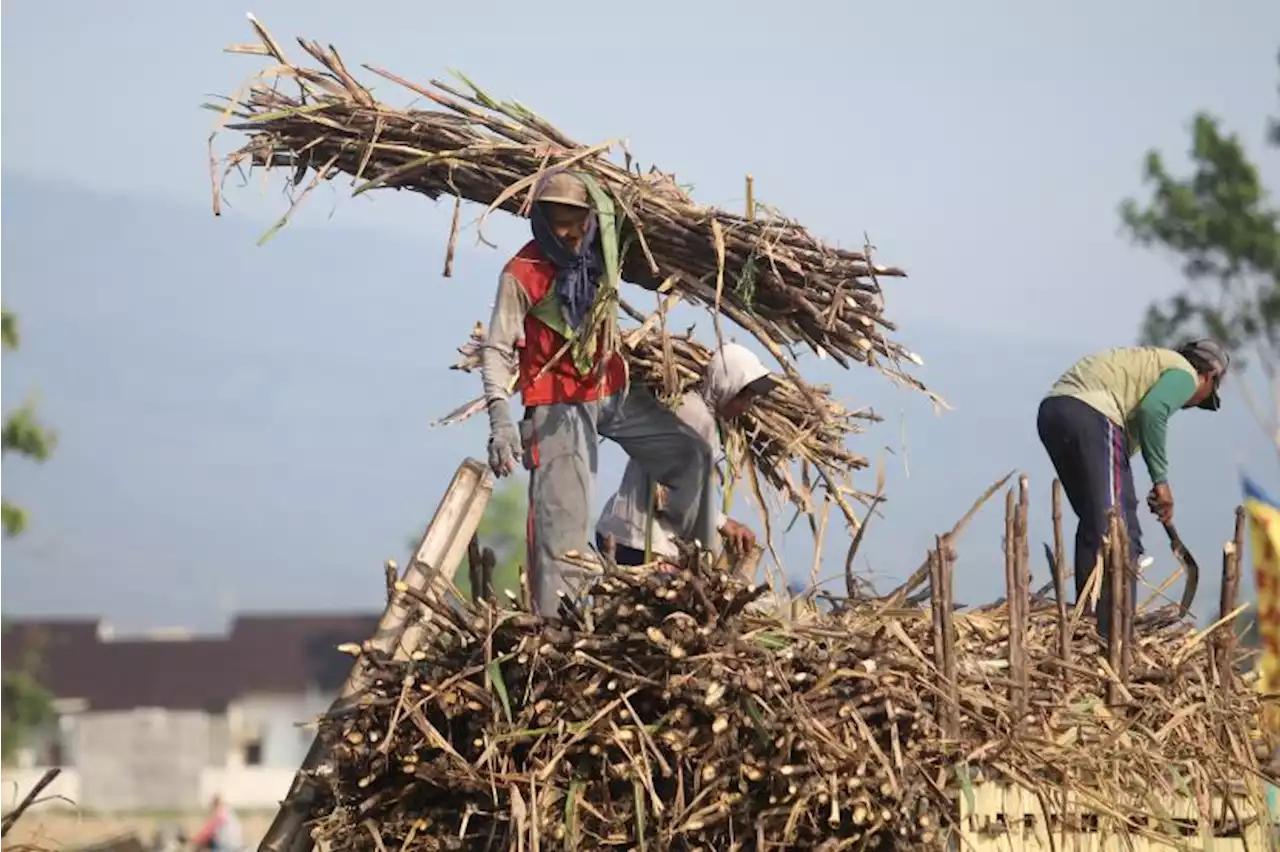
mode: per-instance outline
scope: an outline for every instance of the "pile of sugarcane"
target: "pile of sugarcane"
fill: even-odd
[[[770,486],[803,510],[812,512],[814,507],[809,483],[793,481],[791,464],[800,460],[836,481],[850,471],[867,467],[867,459],[847,449],[846,437],[861,431],[860,421],[877,421],[882,419],[871,410],[849,410],[830,399],[825,387],[814,387],[826,417],[814,409],[812,402],[786,377],[777,374],[778,384],[734,422],[724,425],[729,464],[741,475],[744,460],[747,473],[757,471]],[[675,404],[683,394],[699,387],[712,352],[689,333],[671,333],[650,318],[635,329],[623,330],[621,350],[629,362],[631,380],[646,385],[668,404]],[[469,373],[478,370],[485,329],[477,323],[468,341],[458,348],[461,357],[451,368]],[[456,423],[484,409],[483,398],[476,398],[439,419],[438,424]],[[843,490],[866,502],[867,495],[847,487]]]
[[[944,536],[928,561],[933,600],[927,609],[896,605],[896,597],[844,602],[836,611],[777,614],[758,604],[766,590],[695,551],[685,552],[678,574],[619,567],[606,559],[583,596],[564,600],[557,620],[481,604],[462,608],[429,592],[415,597],[432,626],[431,638],[402,662],[351,646],[369,670],[372,685],[359,706],[320,720],[320,733],[332,751],[314,775],[321,792],[311,812],[312,834],[322,848],[358,850],[516,849],[944,849],[958,831],[960,804],[985,782],[1015,783],[1039,796],[1054,831],[1111,831],[1160,839],[1192,839],[1197,827],[1169,810],[1178,796],[1203,801],[1245,784],[1235,808],[1213,816],[1218,823],[1247,826],[1262,809],[1258,753],[1268,750],[1256,732],[1260,698],[1238,675],[1237,652],[1221,632],[1197,633],[1173,607],[1146,611],[1132,623],[1136,642],[1128,654],[1099,639],[1089,619],[1027,585],[1025,527],[1012,522],[1008,601],[957,613],[951,598],[952,540]]]

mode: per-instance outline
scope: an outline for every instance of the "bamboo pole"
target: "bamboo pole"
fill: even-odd
[[[444,495],[401,581],[411,594],[397,594],[386,608],[375,632],[366,644],[373,651],[402,658],[406,656],[405,637],[415,625],[409,625],[410,617],[420,610],[412,594],[425,595],[430,587],[438,583],[440,574],[453,574],[492,494],[493,483],[486,466],[469,457],[460,465]],[[313,845],[309,833],[302,829],[315,797],[310,775],[326,757],[326,748],[317,734],[293,780],[286,797],[258,847],[258,852],[307,852]],[[353,707],[370,684],[370,674],[364,654],[355,663],[329,710],[331,714]]]
[[[1067,570],[1063,530],[1062,499],[1063,494],[1061,481],[1055,478],[1052,485],[1052,512],[1054,547],[1054,584],[1058,624],[1058,653],[1064,663],[1071,664],[1071,637],[1069,616],[1067,602]],[[1065,665],[1061,672],[1065,680],[1068,676]]]

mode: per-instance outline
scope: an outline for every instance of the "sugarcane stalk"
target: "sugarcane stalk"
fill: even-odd
[[[1071,633],[1067,602],[1068,569],[1064,542],[1062,502],[1063,491],[1061,480],[1054,478],[1052,486],[1052,513],[1054,548],[1054,574],[1053,578],[1058,622],[1058,654],[1065,663],[1071,663]]]
[[[1108,663],[1113,674],[1107,685],[1107,700],[1109,705],[1116,706],[1120,703],[1119,680],[1115,675],[1121,671],[1122,663],[1124,594],[1123,589],[1125,582],[1119,530],[1120,519],[1116,510],[1112,509],[1108,515],[1108,533],[1104,545],[1105,558],[1103,582],[1107,583],[1110,591],[1107,645]]]
[[[1225,543],[1223,550],[1223,563],[1220,595],[1219,620],[1228,619],[1238,606],[1238,589],[1240,577],[1238,558],[1235,541]],[[1215,639],[1218,670],[1216,674],[1218,684],[1224,689],[1231,689],[1235,680],[1233,674],[1235,659],[1235,648],[1238,638],[1234,623],[1227,623],[1218,629]]]
[[[1006,491],[1004,546],[1008,635],[1008,665],[1012,676],[1009,691],[1009,701],[1014,718],[1020,719],[1025,715],[1026,697],[1019,674],[1025,666],[1023,648],[1024,637],[1020,627],[1019,591],[1020,585],[1016,512],[1013,490]]]
[[[1011,628],[1019,637],[1018,642],[1022,649],[1021,664],[1014,672],[1019,684],[1020,700],[1018,708],[1025,713],[1029,696],[1029,674],[1027,668],[1025,646],[1028,630],[1030,599],[1029,518],[1029,478],[1024,474],[1019,477],[1019,491],[1015,519],[1016,561],[1016,619]]]

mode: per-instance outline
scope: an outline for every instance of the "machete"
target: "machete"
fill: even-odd
[[[1199,577],[1199,568],[1196,561],[1181,539],[1175,527],[1172,522],[1162,524],[1168,536],[1171,548],[1176,558],[1186,575],[1185,585],[1180,604],[1181,615],[1185,616],[1188,612],[1197,592]]]

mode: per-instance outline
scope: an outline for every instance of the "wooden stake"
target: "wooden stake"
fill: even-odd
[[[1029,536],[1029,479],[1024,473],[1019,478],[1019,493],[1017,511],[1015,517],[1015,531],[1017,566],[1017,587],[1016,591],[1017,611],[1016,629],[1022,649],[1022,664],[1013,674],[1019,685],[1021,697],[1020,714],[1025,715],[1030,694],[1029,672],[1025,656],[1025,638],[1028,634],[1028,623],[1030,604],[1030,588],[1031,582]]]
[[[1109,609],[1109,627],[1107,639],[1108,662],[1112,671],[1118,675],[1121,669],[1122,655],[1121,623],[1123,600],[1122,583],[1123,579],[1118,552],[1120,541],[1117,515],[1114,509],[1109,512],[1108,521],[1108,534],[1103,544],[1103,575],[1102,582],[1107,583],[1110,592]],[[1107,703],[1113,706],[1119,703],[1118,679],[1107,683]]]
[[[1054,479],[1052,486],[1052,511],[1054,546],[1054,575],[1053,580],[1057,607],[1058,625],[1058,653],[1063,662],[1069,664],[1071,660],[1071,639],[1069,613],[1067,602],[1067,569],[1062,522],[1062,486],[1060,480]],[[1064,666],[1061,671],[1064,680],[1068,678],[1068,669]]]
[[[1226,619],[1238,606],[1238,588],[1240,576],[1238,555],[1235,542],[1231,541],[1223,545],[1223,569],[1221,589],[1219,619]],[[1234,620],[1219,627],[1215,641],[1218,682],[1220,689],[1230,689],[1235,681],[1233,673],[1237,635]]]
[[[1117,543],[1116,552],[1121,588],[1118,629],[1121,641],[1120,669],[1116,670],[1122,684],[1128,685],[1133,653],[1134,633],[1133,621],[1135,616],[1136,604],[1133,598],[1133,578],[1136,572],[1136,566],[1132,562],[1129,536],[1123,517],[1117,513]]]
[[[472,600],[477,602],[485,598],[484,591],[482,553],[478,535],[473,535],[468,545],[467,557],[468,563],[468,576],[471,590]]]
[[[1244,506],[1238,506],[1235,511],[1235,524],[1233,540],[1235,545],[1235,556],[1238,570],[1242,560],[1245,550],[1246,515]]]
[[[481,598],[491,603],[495,602],[496,597],[493,585],[493,577],[496,566],[496,555],[492,548],[485,547],[481,556]]]
[[[754,197],[753,176],[749,174],[746,177],[746,218],[754,222],[755,216],[755,204]]]
[[[944,631],[945,591],[941,574],[940,555],[938,551],[929,551],[927,558],[930,583],[931,617],[933,640],[933,653],[934,665],[940,676],[945,677],[946,664]],[[945,733],[948,726],[946,720],[949,713],[949,707],[940,701],[939,722]]]
[[[1014,708],[1015,721],[1021,721],[1025,704],[1025,693],[1022,688],[1019,674],[1025,667],[1023,660],[1023,635],[1019,627],[1018,616],[1019,580],[1014,495],[1011,488],[1006,494],[1005,549],[1005,568],[1007,592],[1007,604],[1009,615],[1009,645],[1008,652],[1010,671],[1010,700]]]
[[[938,578],[942,588],[943,610],[942,614],[943,670],[948,698],[948,710],[944,731],[951,740],[958,741],[960,736],[959,713],[958,669],[955,643],[956,637],[954,622],[955,603],[954,598],[954,553],[952,549],[950,536],[938,536],[937,541]]]

